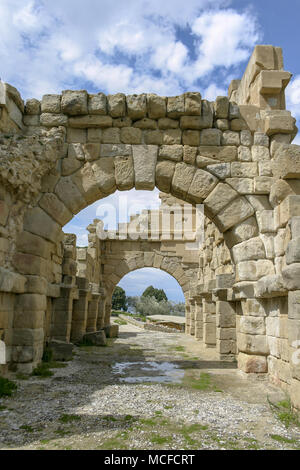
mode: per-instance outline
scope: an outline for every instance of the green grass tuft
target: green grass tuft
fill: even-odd
[[[59,419],[60,422],[64,423],[68,423],[81,420],[81,417],[77,415],[67,414],[63,414]]]
[[[7,396],[11,396],[14,390],[15,391],[17,389],[17,385],[13,382],[5,378],[1,377],[0,378],[0,397]]]

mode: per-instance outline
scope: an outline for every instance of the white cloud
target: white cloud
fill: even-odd
[[[66,88],[80,88],[87,87],[108,93],[121,92],[129,93],[154,92],[165,95],[177,94],[191,88],[199,89],[198,80],[220,67],[227,73],[232,73],[230,67],[239,65],[243,61],[247,60],[258,37],[256,21],[250,13],[241,13],[227,8],[231,0],[191,0],[184,2],[177,0],[114,0],[85,0],[84,5],[78,0],[54,0],[50,2],[29,0],[0,0],[1,29],[0,42],[1,78],[19,88],[25,98],[34,97],[40,98],[42,94],[58,92]]]
[[[288,86],[286,90],[287,108],[287,109],[291,111],[293,116],[299,118],[300,118],[300,75],[297,75]]]
[[[227,96],[227,91],[225,88],[221,88],[219,87],[214,83],[213,83],[207,87],[203,94],[203,95],[207,100],[211,100],[212,101],[218,96]]]

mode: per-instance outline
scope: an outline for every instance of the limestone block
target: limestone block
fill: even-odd
[[[2,225],[6,225],[8,218],[9,213],[9,209],[8,204],[4,201],[0,200],[0,224]]]
[[[213,190],[206,199],[204,203],[205,207],[209,214],[214,215],[221,211],[225,206],[235,199],[239,194],[228,185],[223,183],[219,183]]]
[[[269,115],[265,117],[265,123],[264,132],[269,136],[276,134],[293,134],[295,125],[295,119],[291,115],[283,114],[278,114],[276,115]]]
[[[115,118],[113,120],[113,127],[121,128],[126,127],[131,127],[132,125],[132,120],[127,116],[123,117]]]
[[[285,253],[285,229],[279,229],[275,237],[274,238],[274,248],[275,256],[278,257],[283,256]]]
[[[270,160],[270,157],[269,148],[264,146],[254,145],[251,150],[252,156],[252,160],[256,162],[262,162],[260,161]]]
[[[280,215],[280,225],[281,227],[286,225],[286,224],[291,218],[300,216],[300,195],[289,195],[289,196],[285,198],[279,207]]]
[[[63,201],[67,208],[74,214],[78,212],[85,207],[87,204],[79,189],[70,176],[62,177],[56,185],[55,192],[61,201]]]
[[[291,380],[290,393],[291,401],[294,408],[300,410],[300,380],[294,379]]]
[[[234,177],[240,177],[249,178],[258,175],[258,168],[257,163],[253,162],[235,162],[231,163],[231,176]]]
[[[230,248],[234,245],[243,241],[251,238],[257,236],[259,232],[257,224],[255,217],[251,217],[246,220],[239,224],[238,224],[229,231],[225,232],[224,237],[226,241],[228,247]]]
[[[201,115],[201,94],[198,92],[187,92],[184,94],[185,104],[185,114],[190,115]]]
[[[255,237],[234,246],[232,250],[234,260],[236,263],[247,260],[257,260],[265,257],[266,255],[264,245],[262,241],[259,237]]]
[[[182,136],[182,131],[179,129],[168,129],[163,132],[163,144],[168,145],[172,145],[181,144]]]
[[[162,145],[159,150],[159,157],[162,158],[177,162],[181,161],[183,156],[183,146],[181,145]]]
[[[134,122],[133,127],[141,129],[150,129],[154,130],[157,129],[158,125],[157,126],[157,121],[152,119],[147,118],[143,118],[139,120]]]
[[[68,361],[72,360],[73,356],[73,344],[62,341],[52,339],[49,343],[48,346],[52,353],[52,359],[55,361]]]
[[[273,183],[274,183],[274,178],[273,178],[269,176],[256,176],[254,179],[254,190],[256,194],[269,194]]]
[[[242,130],[240,134],[241,145],[244,146],[250,147],[252,145],[253,141],[252,135],[251,131],[247,130]]]
[[[247,147],[242,145],[238,147],[238,160],[242,161],[243,162],[248,162],[252,160],[252,156],[249,147]]]
[[[238,119],[232,119],[230,123],[231,130],[233,131],[237,131],[248,130],[248,125],[245,121],[245,120],[241,118],[236,118]]]
[[[77,116],[70,118],[68,123],[70,127],[81,129],[96,128],[101,128],[112,127],[112,120],[111,116],[97,115],[87,115],[83,116]]]
[[[68,118],[67,116],[63,114],[43,113],[40,116],[40,122],[41,126],[50,127],[67,126],[68,122]]]
[[[101,139],[103,144],[116,144],[120,143],[120,129],[118,128],[107,128],[102,131],[102,139]]]
[[[232,304],[230,302],[222,301],[217,301],[216,306],[216,326],[219,328],[235,328],[236,326],[236,313],[234,309]]]
[[[291,264],[282,270],[282,275],[284,283],[285,286],[287,290],[298,290],[300,285],[300,263],[293,263],[295,264]]]
[[[239,352],[238,357],[238,369],[239,369],[246,373],[266,373],[268,372],[268,368],[267,359],[265,356],[254,355],[252,354],[250,355]]]
[[[271,210],[271,205],[270,205],[268,197],[265,195],[248,195],[246,198],[254,208],[256,211]]]
[[[257,211],[256,214],[257,221],[259,228],[260,233],[265,233],[276,232],[275,228],[274,213],[272,210],[265,210],[261,211]]]
[[[148,115],[150,119],[155,119],[164,118],[166,115],[166,98],[158,96],[159,95],[153,94],[147,94],[147,99]]]
[[[66,90],[62,92],[61,105],[62,112],[68,115],[82,115],[88,113],[87,100],[87,93],[85,90],[79,91]]]
[[[126,98],[128,116],[132,119],[135,120],[140,119],[146,116],[147,112],[147,101],[146,94],[137,95],[135,94],[133,95],[128,95]]]
[[[259,176],[272,176],[272,165],[271,161],[262,161],[258,163],[259,172]]]
[[[265,335],[266,333],[266,327],[265,323],[264,318],[251,316],[242,316],[240,319],[239,325],[239,329],[240,333],[242,333],[252,335]]]
[[[171,118],[177,118],[183,115],[185,111],[185,104],[184,95],[179,95],[181,96],[169,97],[167,99],[167,116]]]
[[[283,180],[275,180],[271,187],[270,194],[270,202],[274,208],[275,207],[278,206],[285,198],[291,194],[293,194],[293,190],[287,182]]]
[[[165,118],[159,118],[158,121],[158,128],[161,129],[165,130],[168,129],[175,129],[179,128],[179,121],[174,119],[167,118],[163,117]]]
[[[215,126],[223,132],[229,129],[229,123],[228,119],[217,119],[215,124],[217,125]]]
[[[236,268],[236,275],[237,281],[254,281],[259,279],[264,276],[275,274],[275,270],[272,261],[268,260],[258,260],[256,261],[244,261],[237,263]]]
[[[127,156],[132,155],[132,146],[128,144],[101,144],[100,151],[100,157],[104,157]]]
[[[296,341],[298,345],[300,340],[300,322],[299,320],[291,319],[289,317],[287,326],[288,328],[288,337],[289,345],[292,346]]]
[[[67,143],[71,144],[76,143],[86,143],[87,139],[87,130],[85,129],[81,129],[73,128],[69,127],[68,129],[67,127]],[[100,132],[102,131],[99,128]]]
[[[206,157],[210,159],[210,163],[213,163],[213,160],[218,160],[224,162],[231,162],[236,160],[237,158],[237,147],[233,146],[224,146],[226,147],[218,146],[200,146],[198,150],[201,157]],[[198,162],[198,156],[197,158],[197,164]]]
[[[133,145],[132,147],[134,167],[135,177],[135,185],[136,189],[143,189],[150,190],[154,189],[155,185],[155,171],[157,159],[158,147],[153,145]]]
[[[261,132],[255,132],[254,135],[254,146],[263,146],[268,148],[269,146],[269,137],[265,134]]]
[[[281,274],[276,274],[274,275],[267,275],[258,280],[255,289],[255,296],[265,298],[270,298],[276,296],[286,296],[286,288],[283,281]]]
[[[239,351],[244,353],[258,355],[265,355],[269,354],[269,346],[267,341],[267,337],[264,335],[253,335],[241,333],[239,332],[237,336],[237,346]]]
[[[254,182],[252,178],[246,178],[237,177],[233,178],[226,178],[226,183],[227,183],[240,194],[243,195],[248,194],[253,192],[254,188]]]
[[[44,210],[39,207],[34,207],[26,212],[24,219],[24,230],[33,233],[56,243],[59,238],[61,230],[61,226],[52,219]]]
[[[267,259],[272,259],[275,257],[274,244],[274,235],[272,234],[261,234],[260,236],[264,246],[265,250],[265,255]]]
[[[295,320],[300,321],[300,290],[296,290],[288,293],[288,318],[291,319]]]
[[[22,231],[19,235],[17,239],[17,247],[20,252],[25,253],[36,255],[44,258],[49,260],[52,249],[52,245],[42,237],[38,236],[26,231]]]
[[[106,335],[104,330],[100,330],[96,332],[95,332],[86,333],[83,335],[82,342],[87,344],[91,344],[95,346],[105,346],[106,344]]]
[[[244,197],[240,197],[235,199],[230,203],[216,215],[214,220],[218,227],[221,232],[224,232],[238,223],[242,222],[252,215],[254,211],[252,207]]]
[[[41,104],[39,100],[35,99],[30,99],[26,100],[25,110],[25,114],[30,115],[37,115],[41,113]]]
[[[188,190],[188,199],[196,203],[201,203],[210,194],[213,189],[218,183],[218,179],[212,175],[208,172],[200,169],[197,169],[194,174],[193,179]]]
[[[110,324],[110,325],[104,327],[105,334],[107,338],[111,338],[118,337],[119,331],[119,326],[116,324]]]
[[[51,193],[44,193],[42,197],[39,202],[39,206],[48,214],[52,217],[52,219],[62,226],[64,226],[68,221],[72,219],[73,215],[67,208],[58,198],[55,194]]]
[[[31,346],[37,343],[39,343],[43,342],[44,336],[44,332],[42,328],[35,329],[25,328],[21,328],[19,329],[15,328],[13,334],[13,339],[12,344],[16,346]]]
[[[218,163],[220,164],[207,165],[206,169],[218,178],[222,180],[226,178],[230,177],[231,172],[231,168],[230,163]]]
[[[107,100],[105,94],[101,93],[96,94],[92,94],[88,96],[88,113],[90,114],[94,114],[103,115],[107,114]]]
[[[182,134],[182,141],[184,145],[195,146],[199,146],[200,142],[200,136],[199,131],[193,130],[184,130]]]
[[[170,161],[161,161],[157,163],[156,168],[156,186],[162,191],[168,193],[170,192],[171,184],[175,169],[175,163]]]
[[[229,101],[227,97],[223,96],[218,96],[215,101],[214,104],[214,109],[216,118],[227,119],[229,110]]]
[[[222,139],[221,143],[223,144],[221,145],[239,146],[240,144],[240,137],[239,132],[229,131],[230,130],[223,132]]]
[[[275,154],[273,164],[273,173],[276,178],[288,179],[293,178],[300,178],[300,147],[297,145],[284,145],[279,148]]]
[[[288,244],[286,252],[286,263],[289,264],[296,263],[300,263],[300,236],[296,237],[288,243]]]
[[[182,116],[180,119],[180,127],[183,129],[192,129],[199,130],[203,129],[210,128],[212,127],[213,119],[213,115],[212,110],[210,105],[211,104],[204,100],[202,102],[202,112],[201,116]]]
[[[116,183],[118,190],[127,190],[131,189],[134,185],[134,175],[133,160],[132,156],[116,156],[114,159],[115,173]]]
[[[156,129],[154,130],[146,130],[143,132],[144,136],[144,142],[145,144],[156,145],[161,145],[163,142],[163,134],[161,130]]]
[[[207,146],[208,145],[217,146],[221,144],[221,142],[222,132],[218,129],[203,129],[200,134],[200,139],[201,145]]]
[[[299,236],[300,234],[300,216],[294,216],[289,220],[290,228],[292,236],[293,239]]]
[[[183,198],[184,199],[191,184],[196,170],[195,168],[182,162],[182,163],[176,163],[174,175],[172,181],[172,194],[179,198]]]
[[[41,112],[44,113],[52,113],[57,114],[61,113],[61,95],[55,95],[47,94],[42,97],[41,108]]]
[[[114,118],[121,117],[125,116],[126,112],[126,99],[125,95],[121,93],[117,93],[117,94],[107,96],[108,106],[108,113]]]
[[[267,314],[266,310],[263,305],[262,301],[261,301],[257,299],[247,299],[241,302],[241,303],[243,314],[243,315],[248,316],[261,317],[265,317]]]
[[[280,338],[281,334],[280,329],[280,318],[278,317],[267,317],[266,320],[266,330],[267,336],[272,336],[278,338]]]
[[[91,168],[94,175],[94,178],[98,185],[100,191],[105,194],[109,194],[114,191],[116,183],[115,177],[114,166],[114,158],[110,157],[105,158],[101,158],[100,160],[96,161],[91,164]],[[98,195],[96,194],[95,198]]]

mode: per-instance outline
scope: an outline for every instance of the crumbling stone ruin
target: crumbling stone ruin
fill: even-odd
[[[106,329],[107,336],[114,333],[110,325],[110,298],[113,288],[125,273],[143,266],[155,266],[170,272],[179,282],[186,297],[186,333],[217,349],[220,359],[238,361],[238,368],[246,374],[267,374],[270,380],[287,391],[295,408],[300,408],[300,147],[291,143],[297,132],[295,120],[285,108],[284,91],[292,74],[283,70],[282,49],[272,46],[256,46],[242,79],[231,82],[228,97],[219,97],[211,104],[195,91],[175,97],[162,97],[152,94],[126,96],[120,93],[106,96],[102,93],[91,95],[84,91],[63,91],[61,95],[45,95],[41,102],[33,98],[24,103],[16,88],[0,82],[0,338],[5,347],[5,364],[0,365],[2,374],[8,368],[29,373],[40,360],[46,343],[57,339],[66,343],[80,340],[85,333]],[[156,187],[165,194],[194,205],[203,203],[205,212],[205,242],[202,250],[191,258],[184,245],[170,240],[100,241],[94,224],[89,225],[89,245],[87,249],[76,248],[75,236],[63,234],[62,227],[77,213],[90,204],[118,190],[128,190],[133,188],[151,190]]]

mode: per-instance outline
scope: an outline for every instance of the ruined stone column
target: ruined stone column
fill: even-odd
[[[235,359],[236,351],[236,320],[235,303],[222,300],[216,300],[216,348],[219,355],[220,360],[228,360],[230,361]]]
[[[204,344],[206,348],[211,348],[216,346],[216,307],[215,302],[212,301],[212,297],[210,293],[206,293],[202,303],[203,313],[203,338]]]
[[[76,278],[77,285],[79,289],[79,296],[78,300],[75,300],[73,304],[73,312],[71,334],[71,342],[79,342],[82,338],[86,331],[87,320],[88,310],[88,303],[91,298],[91,293],[88,287],[88,280],[84,278]]]
[[[195,338],[199,340],[203,340],[203,317],[202,298],[198,296],[196,297],[195,298]]]
[[[194,299],[191,299],[190,302],[190,335],[195,335],[195,303]]]
[[[105,314],[106,299],[105,296],[105,290],[103,289],[104,292],[103,292],[101,297],[99,301],[98,307],[97,326],[97,331],[104,328]]]
[[[190,324],[191,326],[190,309],[190,303],[189,305],[188,300],[186,300],[185,313],[185,332],[186,334],[190,334],[190,329],[191,331]]]
[[[95,332],[97,329],[97,323],[98,309],[100,297],[100,293],[92,292],[91,295],[91,299],[89,303],[88,304],[88,312],[86,328],[86,332]]]

